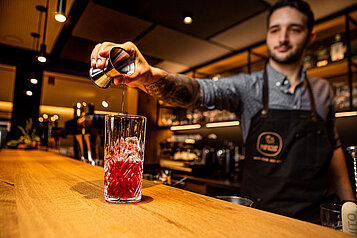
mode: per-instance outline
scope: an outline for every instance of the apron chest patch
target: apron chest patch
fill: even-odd
[[[258,136],[257,143],[257,151],[261,154],[265,156],[272,157],[279,155],[282,149],[283,145],[283,141],[281,136],[275,132],[263,132]]]

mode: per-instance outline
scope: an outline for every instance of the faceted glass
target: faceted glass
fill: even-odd
[[[124,114],[118,115],[107,115],[105,118],[105,150],[104,173],[104,192],[105,200],[109,202],[120,203],[124,203],[137,202],[141,200],[142,192],[142,181],[144,157],[145,145],[146,123],[146,117],[136,115]]]

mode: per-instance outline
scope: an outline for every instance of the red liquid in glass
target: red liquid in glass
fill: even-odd
[[[117,150],[111,155],[106,158],[105,167],[105,174],[104,185],[105,199],[111,201],[129,200],[138,201],[141,199],[142,180],[143,167],[143,163],[136,144],[126,143],[122,142]]]

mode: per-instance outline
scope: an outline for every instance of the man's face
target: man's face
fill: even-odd
[[[283,7],[273,12],[273,14],[271,15],[267,33],[266,42],[271,59],[279,63],[284,64],[288,64],[295,63],[301,60],[302,55],[307,42],[309,37],[307,25],[307,17],[294,8],[288,7]]]

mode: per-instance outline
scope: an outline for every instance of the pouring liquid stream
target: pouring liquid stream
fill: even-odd
[[[123,79],[122,88],[122,98],[121,102],[122,100],[121,105],[121,113],[124,114],[124,102],[125,88],[125,82]]]

